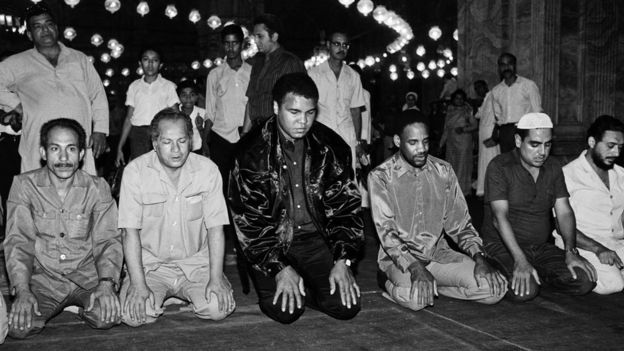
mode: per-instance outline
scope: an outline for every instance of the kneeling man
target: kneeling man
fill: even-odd
[[[150,126],[153,150],[135,159],[125,168],[120,193],[120,213],[118,226],[123,229],[124,251],[128,273],[122,284],[121,295],[123,311],[123,322],[131,326],[154,322],[163,312],[163,301],[169,297],[176,297],[190,302],[196,316],[203,319],[220,320],[229,315],[235,307],[231,286],[223,271],[224,239],[223,226],[229,223],[219,170],[211,160],[191,152],[193,136],[192,122],[186,115],[175,109],[168,108],[159,112],[153,119]]]
[[[46,163],[45,167],[16,176],[8,200],[8,215],[5,245],[6,264],[12,290],[15,295],[9,314],[9,336],[16,338],[22,338],[41,331],[48,320],[61,312],[65,306],[75,305],[79,306],[79,316],[92,328],[105,329],[119,323],[121,311],[116,289],[123,261],[121,236],[116,227],[117,209],[108,185],[103,179],[92,176],[79,169],[85,153],[87,134],[78,122],[68,119],[56,119],[43,124],[40,134],[40,154]]]
[[[238,237],[246,257],[255,269],[253,273],[261,310],[269,317],[281,323],[292,323],[304,313],[304,304],[338,319],[352,319],[360,310],[360,292],[350,267],[358,255],[364,240],[359,210],[361,201],[351,165],[351,150],[338,134],[315,120],[319,94],[314,82],[306,73],[293,73],[284,76],[277,81],[273,89],[274,110],[277,115],[255,129],[243,140],[232,175],[230,195]]]
[[[378,257],[380,285],[384,286],[389,298],[403,307],[419,310],[433,304],[437,292],[445,296],[487,304],[493,304],[501,300],[506,291],[506,281],[503,275],[490,266],[484,256],[481,240],[472,224],[466,202],[452,167],[447,162],[428,155],[429,145],[429,130],[425,118],[419,111],[407,110],[402,113],[394,142],[400,151],[380,165],[369,174],[368,181],[371,198],[371,211],[381,244]],[[448,246],[445,234],[453,240],[464,253],[457,252]]]
[[[624,124],[613,117],[604,115],[597,118],[589,128],[587,139],[588,149],[582,152],[579,157],[563,167],[566,185],[570,195],[570,204],[576,216],[576,238],[580,255],[587,259],[597,270],[597,284],[593,291],[599,294],[612,294],[624,290],[623,264],[624,256],[624,228],[622,223],[624,210],[624,169],[614,163],[619,156],[624,145]],[[561,236],[554,232],[555,243],[560,249],[565,247]]]

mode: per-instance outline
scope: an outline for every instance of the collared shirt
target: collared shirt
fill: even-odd
[[[189,116],[192,122],[193,128],[192,150],[195,151],[201,149],[202,145],[202,139],[198,128],[196,122],[196,117],[201,117],[204,121],[206,118],[206,110],[197,106],[194,106],[192,111]],[[182,106],[179,106],[180,111],[182,111]]]
[[[287,207],[289,214],[293,221],[294,236],[318,231],[313,222],[312,217],[308,210],[304,186],[304,163],[305,139],[298,139],[293,141],[287,140],[281,132],[279,132],[280,145],[284,155],[283,173],[290,188],[290,203]]]
[[[46,166],[37,170],[21,174],[15,177],[7,203],[8,212],[6,238],[4,243],[8,273],[12,286],[29,286],[31,280],[35,280],[50,288],[49,293],[59,302],[78,286],[87,290],[95,287],[98,283],[99,278],[108,277],[119,280],[123,256],[121,233],[116,229],[117,207],[111,195],[109,185],[101,178],[91,176],[80,170],[75,173],[73,181],[64,200],[60,200],[55,187],[51,182],[52,175]]]
[[[482,251],[482,242],[472,224],[467,205],[455,175],[450,164],[432,156],[428,156],[426,163],[423,167],[417,168],[409,164],[399,152],[387,160],[370,173],[368,179],[372,215],[381,244],[378,256],[378,264],[383,271],[389,266],[394,265],[406,273],[409,266],[419,260],[446,263],[452,262],[457,255],[452,253],[445,238],[444,233],[457,243],[460,249],[471,256]]]
[[[213,122],[212,130],[230,143],[236,143],[240,139],[238,128],[244,126],[245,108],[248,99],[246,95],[250,79],[252,67],[244,61],[238,70],[232,69],[229,64],[225,63],[215,68],[208,74],[206,86],[206,118]]]
[[[20,102],[24,110],[22,136],[19,147],[19,152],[22,158],[22,173],[40,168],[39,140],[41,127],[45,122],[62,117],[76,119],[86,131],[88,140],[93,132],[109,133],[109,110],[105,91],[97,72],[84,54],[59,43],[61,49],[56,68],[34,48],[12,56],[0,63],[0,104],[14,109]],[[84,169],[95,175],[94,159],[89,148],[85,157]]]
[[[508,200],[508,218],[518,244],[522,247],[544,244],[549,238],[551,227],[552,209],[557,199],[569,197],[561,167],[557,161],[548,157],[540,170],[536,182],[529,172],[522,164],[519,149],[499,155],[493,159],[487,167],[485,183],[485,206],[483,226],[482,230],[483,238],[486,243],[493,242],[502,243],[498,230],[494,226],[494,216],[491,209],[490,202],[498,200]]]
[[[171,107],[175,104],[180,102],[176,90],[176,85],[172,82],[164,78],[159,74],[156,80],[151,83],[147,83],[143,77],[132,82],[128,88],[126,100],[126,105],[134,108],[134,112],[131,118],[131,124],[134,126],[141,126],[150,125],[153,118],[158,112],[167,107]]]
[[[586,158],[587,151],[583,151],[579,157],[563,167],[563,171],[567,188],[570,194],[570,204],[575,213],[577,229],[592,239],[613,250],[624,246],[624,230],[622,222],[622,215],[624,211],[624,168],[616,165],[608,171],[609,183],[609,188],[603,183]]]
[[[227,211],[222,189],[221,176],[217,167],[210,159],[191,152],[182,168],[177,187],[173,185],[160,162],[157,153],[153,150],[131,161],[124,171],[120,194],[120,213],[118,223],[118,228],[134,228],[140,230],[143,266],[146,272],[157,269],[161,264],[173,264],[179,267],[190,281],[198,281],[209,267],[209,253],[207,228],[229,224]]]
[[[496,117],[499,125],[510,123],[517,123],[524,114],[532,112],[542,112],[541,102],[541,98],[538,87],[533,81],[518,75],[516,81],[509,87],[503,80],[493,88],[491,92],[494,111]]]
[[[365,102],[362,85],[359,74],[354,70],[345,64],[343,64],[338,79],[329,65],[328,60],[321,64],[312,68],[307,72],[314,81],[319,91],[319,95],[317,121],[324,124],[336,132],[352,147],[354,147],[360,135],[356,135],[352,117],[350,109],[364,106]]]
[[[252,66],[248,88],[246,94],[248,98],[248,109],[251,121],[262,120],[266,120],[274,114],[273,107],[272,90],[277,80],[281,77],[286,74],[298,72],[305,72],[305,68],[301,60],[293,54],[280,47],[268,54],[261,53],[256,56]]]

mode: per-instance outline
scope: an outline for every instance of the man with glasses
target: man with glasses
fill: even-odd
[[[360,153],[360,145],[365,143],[361,138],[361,108],[365,105],[365,101],[361,81],[358,73],[344,63],[350,46],[349,37],[344,31],[333,31],[329,37],[327,44],[329,51],[329,59],[316,67],[311,68],[308,72],[316,84],[319,91],[318,112],[317,120],[338,133],[352,149],[352,157],[355,163],[356,155]]]

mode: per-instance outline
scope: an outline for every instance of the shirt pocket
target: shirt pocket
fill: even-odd
[[[186,196],[186,216],[189,221],[193,221],[202,218],[203,211],[202,198],[202,194],[195,194],[197,195]]]
[[[37,230],[37,234],[43,234],[54,235],[53,231],[57,228],[56,222],[57,214],[54,212],[34,211],[34,218],[35,226]]]
[[[164,208],[166,200],[167,200],[167,196],[163,194],[153,193],[148,193],[143,196],[144,214],[147,217],[162,217],[164,214]]]
[[[87,237],[87,233],[89,229],[89,223],[90,215],[88,214],[77,212],[70,212],[69,214],[67,230],[67,235],[72,239],[83,239]]]

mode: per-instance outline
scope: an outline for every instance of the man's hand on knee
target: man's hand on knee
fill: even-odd
[[[221,276],[212,277],[206,287],[205,295],[208,303],[210,303],[212,297],[211,294],[215,294],[217,298],[218,304],[218,308],[220,312],[228,314],[232,312],[235,306],[232,286],[222,273]]]
[[[591,282],[597,282],[597,274],[594,266],[590,263],[583,257],[578,254],[578,252],[566,251],[565,258],[565,262],[573,278],[577,280],[577,275],[574,269],[576,267],[584,271],[587,275]]]
[[[31,328],[33,319],[33,313],[40,317],[41,315],[39,309],[37,300],[32,292],[28,288],[16,290],[16,297],[9,314],[8,323],[12,328],[22,330]]]
[[[422,262],[416,262],[408,268],[410,272],[412,285],[410,291],[410,300],[415,301],[420,306],[425,306],[429,305],[433,306],[434,302],[434,297],[437,296],[437,288],[435,280],[431,273],[427,270]]]
[[[88,312],[92,311],[97,300],[99,305],[100,321],[108,323],[113,323],[117,322],[121,315],[121,308],[118,296],[115,293],[113,283],[108,281],[101,281],[90,296],[89,306],[85,309]]]
[[[332,296],[336,291],[337,286],[340,294],[342,305],[350,309],[352,305],[356,305],[360,295],[360,289],[349,267],[345,264],[345,260],[340,259],[336,262],[329,275],[330,293]]]
[[[295,304],[298,309],[303,308],[303,300],[302,296],[305,296],[305,290],[303,280],[301,276],[291,266],[287,266],[275,276],[276,284],[277,285],[275,294],[273,300],[273,305],[277,304],[280,295],[282,295],[281,309],[285,313],[287,305],[290,314],[293,314],[295,310]]]
[[[139,284],[130,283],[130,285],[126,293],[124,306],[123,307],[123,313],[130,316],[130,320],[142,323],[146,323],[147,319],[146,314],[146,304],[149,303],[152,310],[155,310],[154,301],[155,300],[153,292],[149,289],[145,283]]]
[[[491,296],[500,296],[506,291],[507,287],[507,281],[504,275],[490,265],[486,260],[483,255],[478,254],[474,256],[475,261],[474,276],[478,287],[481,288],[481,279],[486,280],[489,286]]]
[[[516,260],[514,263],[514,267],[511,285],[511,287],[515,295],[523,296],[531,294],[531,277],[533,277],[536,283],[539,285],[541,284],[538,273],[532,265],[525,259],[521,260]]]

